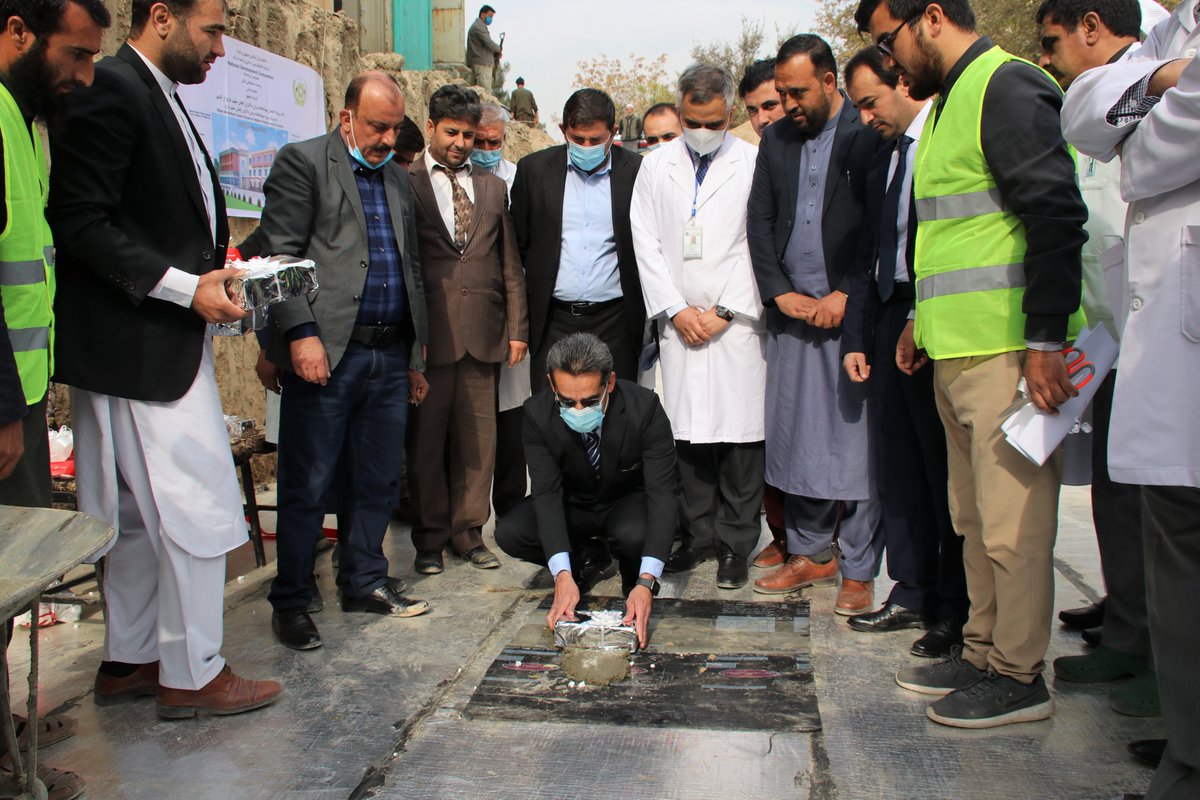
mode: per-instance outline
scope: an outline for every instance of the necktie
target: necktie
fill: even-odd
[[[471,222],[473,211],[473,204],[466,192],[458,182],[455,171],[449,169],[441,165],[437,165],[437,168],[446,174],[452,187],[452,198],[454,213],[454,244],[460,251],[465,248],[467,231]]]
[[[907,219],[902,222],[898,220],[899,204],[907,166],[906,154],[914,139],[903,135],[898,142],[898,159],[895,171],[886,191],[882,209],[877,282],[877,289],[881,300],[885,302],[891,297],[894,286],[897,261],[898,237],[898,225],[908,225]]]
[[[586,449],[589,461],[594,471],[599,474],[600,466],[600,434],[594,431],[583,434]]]
[[[712,154],[699,156],[696,166],[696,177],[698,185],[702,184],[709,168],[712,158]]]

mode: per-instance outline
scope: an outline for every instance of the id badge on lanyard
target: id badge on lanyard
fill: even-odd
[[[698,179],[690,217],[683,230],[683,257],[685,261],[703,259],[703,229],[697,223],[696,218],[698,194],[700,184]]]

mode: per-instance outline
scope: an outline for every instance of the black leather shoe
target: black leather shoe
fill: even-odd
[[[275,637],[280,643],[289,648],[297,650],[308,650],[320,647],[322,642],[319,632],[308,612],[304,609],[295,608],[278,611],[274,611],[272,615],[272,630]]]
[[[363,612],[402,617],[411,617],[423,614],[431,609],[426,601],[406,598],[393,590],[390,585],[385,585],[364,596],[350,597],[343,595],[341,603],[343,612]]]
[[[493,553],[484,545],[480,545],[462,554],[461,557],[477,569],[492,569],[499,568],[501,564],[497,556]]]
[[[722,589],[737,589],[743,587],[748,581],[748,565],[746,559],[725,546],[718,555],[717,586]]]
[[[598,583],[614,576],[617,572],[618,566],[606,548],[601,543],[597,542],[592,545],[583,548],[576,557],[573,572],[578,576],[577,585],[581,594],[586,594]]]
[[[1058,617],[1065,627],[1075,630],[1085,630],[1102,626],[1104,618],[1106,598],[1102,598],[1099,602],[1078,608],[1063,610],[1059,612]]]
[[[414,569],[418,574],[429,575],[442,573],[444,570],[444,562],[442,553],[437,551],[418,551],[414,561]]]
[[[1102,627],[1084,629],[1081,633],[1081,637],[1086,644],[1093,647],[1097,647],[1101,644],[1102,636]]]
[[[694,548],[686,545],[677,549],[669,558],[665,568],[665,572],[674,573],[690,571],[700,564],[716,556],[715,547]]]
[[[407,584],[403,579],[394,577],[388,577],[388,584],[392,589],[392,590],[398,594],[403,594],[408,588]]]
[[[921,612],[903,607],[895,603],[889,602],[878,610],[862,614],[850,616],[847,624],[853,629],[864,632],[881,632],[908,629],[926,628],[930,627],[931,621]]]
[[[1140,762],[1149,766],[1157,768],[1164,754],[1167,741],[1166,739],[1146,739],[1132,741],[1127,744],[1127,751]]]
[[[910,650],[912,654],[920,657],[937,659],[948,658],[953,648],[961,647],[963,642],[962,631],[962,626],[947,620],[939,620],[931,626],[927,633],[913,644]]]

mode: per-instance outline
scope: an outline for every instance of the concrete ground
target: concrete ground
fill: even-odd
[[[1050,721],[975,732],[944,728],[924,718],[925,700],[895,686],[893,671],[916,660],[906,653],[917,632],[858,634],[832,613],[835,589],[811,590],[813,658],[823,730],[817,734],[721,731],[471,720],[463,710],[486,668],[540,600],[548,583],[537,568],[504,558],[502,569],[482,573],[455,559],[440,576],[415,577],[407,526],[395,524],[387,544],[395,574],[409,581],[411,595],[429,600],[434,611],[418,619],[400,620],[341,612],[336,605],[328,553],[319,557],[320,585],[330,605],[315,618],[326,644],[304,654],[283,648],[272,640],[266,590],[274,566],[256,570],[244,549],[230,556],[224,652],[235,670],[247,676],[282,679],[286,693],[275,706],[242,716],[170,722],[157,719],[152,701],[99,709],[89,696],[103,637],[102,619],[94,607],[80,621],[42,630],[42,712],[69,714],[79,721],[79,734],[42,752],[45,762],[83,775],[91,800],[415,798],[812,798],[818,800],[872,798],[1106,800],[1127,791],[1145,791],[1151,773],[1125,755],[1126,740],[1162,735],[1158,721],[1123,718],[1108,709],[1106,687],[1054,684],[1057,713]],[[1064,489],[1057,559],[1057,608],[1073,607],[1096,598],[1102,587],[1086,489]],[[761,600],[749,589],[718,593],[711,561],[693,573],[664,581],[665,596]],[[19,631],[12,646],[14,699],[21,703],[28,633]],[[1049,657],[1081,652],[1079,638],[1056,625]],[[601,585],[596,594],[617,594],[616,579]],[[886,577],[876,590],[881,600],[887,592]]]

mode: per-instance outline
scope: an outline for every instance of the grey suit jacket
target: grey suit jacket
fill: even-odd
[[[469,28],[467,44],[467,54],[466,63],[470,66],[480,65],[485,66],[493,66],[495,62],[495,56],[499,53],[500,47],[491,37],[488,26],[478,17]]]
[[[284,368],[292,369],[285,333],[300,324],[315,322],[333,370],[346,349],[357,315],[369,263],[365,212],[353,173],[354,163],[338,129],[326,135],[282,147],[263,186],[266,198],[260,227],[264,252],[311,258],[316,264],[320,289],[306,298],[299,298],[271,307],[272,333],[267,351],[269,360]],[[408,173],[391,162],[382,168],[386,195],[404,273],[415,357],[428,341],[426,304],[419,260],[413,198]]]

